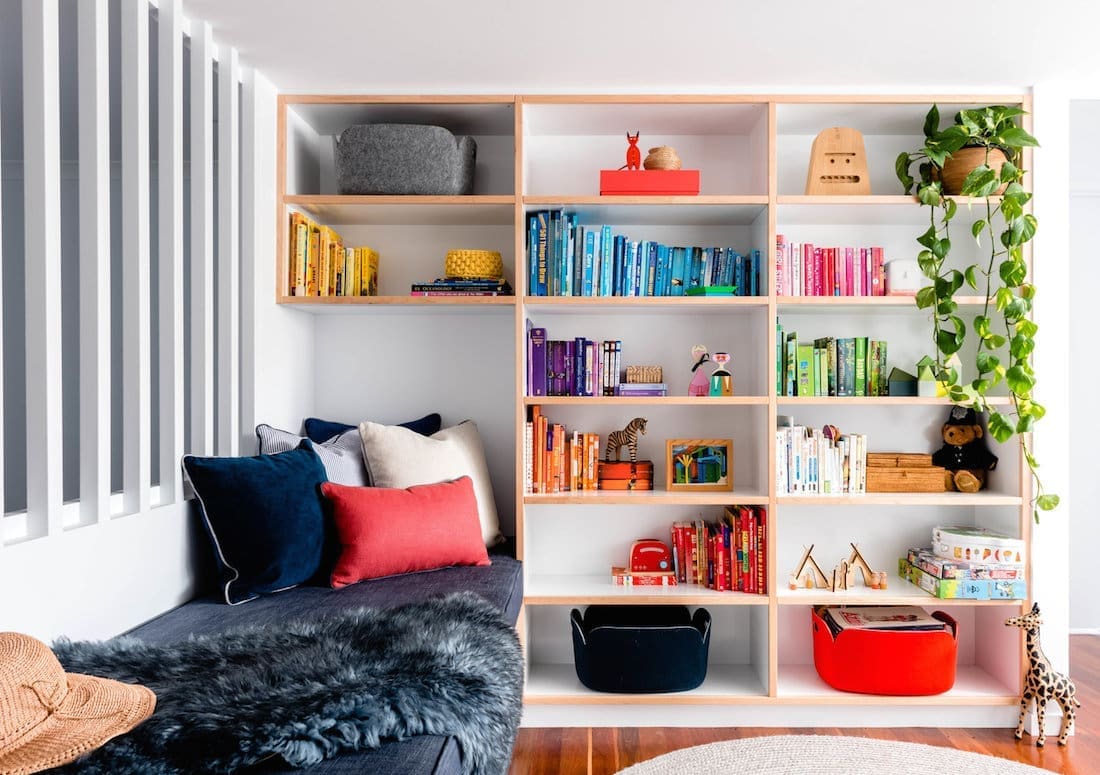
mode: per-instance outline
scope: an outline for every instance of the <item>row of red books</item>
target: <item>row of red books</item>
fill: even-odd
[[[674,523],[671,529],[671,540],[674,572],[679,583],[696,584],[718,591],[735,591],[758,594],[767,594],[767,522],[766,509],[760,506],[735,505],[726,507],[719,522],[699,521]]]

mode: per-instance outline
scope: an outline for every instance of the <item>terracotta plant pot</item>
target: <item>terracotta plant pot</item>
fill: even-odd
[[[956,152],[946,160],[942,173],[942,185],[944,193],[950,195],[958,195],[968,174],[986,161],[986,149],[982,147],[965,147]],[[1006,158],[1003,152],[996,148],[989,148],[988,166],[999,175]],[[1008,184],[1004,184],[993,193],[1002,194]]]

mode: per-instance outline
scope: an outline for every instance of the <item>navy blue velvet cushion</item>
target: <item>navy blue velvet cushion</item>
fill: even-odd
[[[317,573],[321,564],[325,532],[321,484],[327,480],[324,465],[307,440],[296,449],[276,454],[251,457],[183,457],[183,466],[197,497],[206,528],[214,546],[226,602],[233,605],[304,583]]]
[[[307,417],[304,421],[304,428],[308,438],[317,443],[322,443],[338,435],[359,426]],[[429,436],[441,430],[441,416],[437,413],[431,413],[420,418],[398,424],[425,436]]]

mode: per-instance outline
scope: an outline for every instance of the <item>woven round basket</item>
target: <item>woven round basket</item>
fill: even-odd
[[[496,278],[503,277],[503,264],[500,252],[496,251],[468,249],[449,250],[446,256],[445,267],[445,276],[459,278]]]
[[[659,146],[654,148],[650,148],[648,154],[643,163],[643,167],[648,170],[655,169],[662,169],[677,170],[681,168],[681,161],[675,149],[670,146]]]

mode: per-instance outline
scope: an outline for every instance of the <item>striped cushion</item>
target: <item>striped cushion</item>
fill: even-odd
[[[366,486],[370,483],[364,463],[361,441],[358,429],[354,428],[323,443],[309,442],[323,463],[329,481],[350,486]],[[255,428],[261,454],[275,454],[297,448],[305,437],[261,423]]]

